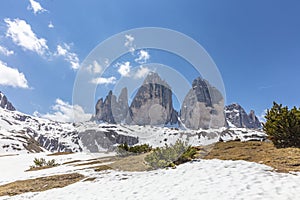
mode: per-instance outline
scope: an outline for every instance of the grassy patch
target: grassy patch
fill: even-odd
[[[146,171],[150,169],[148,165],[145,162],[145,157],[151,153],[143,153],[145,154],[134,155],[126,157],[123,158],[113,163],[108,165],[114,169],[120,170],[123,171]]]
[[[98,172],[112,169],[110,166],[105,165],[99,165],[101,166],[93,167],[97,173]]]
[[[261,142],[255,141],[243,142],[231,141],[229,142],[220,142],[214,145],[214,146],[208,154],[208,155],[203,158],[208,159],[234,160],[242,160],[264,164],[273,167],[277,171],[283,172],[296,171],[300,171],[300,148],[281,148],[279,149],[275,147],[273,143],[269,142]]]
[[[57,152],[55,153],[49,154],[46,156],[53,156],[66,155],[73,154],[73,152]]]
[[[55,188],[61,188],[79,181],[83,179],[85,177],[82,175],[77,173],[73,173],[71,174],[67,174],[57,175],[26,180],[16,181],[8,184],[2,185],[0,187],[0,196],[4,196],[7,195],[11,196],[20,194],[28,192],[38,192],[47,190]]]
[[[104,158],[100,158],[96,160],[93,160],[81,163],[74,165],[75,166],[82,166],[91,165],[100,164],[104,163],[117,161],[119,158],[115,157],[108,157]]]

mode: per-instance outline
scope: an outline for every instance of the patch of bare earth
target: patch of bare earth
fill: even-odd
[[[0,187],[0,196],[4,196],[7,195],[11,196],[21,194],[27,192],[38,192],[47,190],[55,188],[61,188],[79,181],[83,179],[85,177],[84,176],[78,173],[71,173],[73,174],[68,174],[56,175],[38,178],[25,180],[16,181],[8,184],[2,185]]]
[[[220,142],[215,144],[210,150],[204,158],[205,159],[210,159],[233,160],[242,160],[264,164],[272,167],[279,172],[300,171],[300,148],[282,148],[278,149],[270,142],[266,142],[250,141],[246,142],[234,141],[228,142]]]
[[[93,169],[96,171],[102,171],[111,169],[125,171],[145,171],[149,170],[149,166],[145,163],[144,158],[150,153],[144,153],[146,154],[133,155],[125,157],[113,157],[108,160],[107,159],[100,161],[102,160],[91,162],[91,164],[103,163],[108,162],[113,162],[109,164],[104,164],[97,166],[90,167],[89,169]]]
[[[66,155],[73,154],[73,152],[56,152],[54,153],[46,155],[49,156],[53,156]]]
[[[143,153],[145,154],[134,155],[126,157],[123,158],[113,163],[108,165],[110,167],[114,169],[125,171],[145,171],[150,170],[150,167],[146,164],[144,160],[147,155],[151,153]]]
[[[44,166],[40,167],[34,167],[27,170],[26,171],[26,172],[31,171],[36,171],[50,168],[55,167],[53,166]]]

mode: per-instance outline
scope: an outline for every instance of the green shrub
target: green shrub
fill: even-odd
[[[187,145],[187,143],[177,140],[175,144],[170,146],[166,145],[164,146],[166,147],[157,148],[152,151],[152,153],[146,156],[145,161],[154,169],[169,167],[173,167],[182,163],[189,161],[193,159],[196,153],[196,149],[192,147]]]
[[[116,151],[119,156],[126,156],[136,154],[146,153],[151,151],[152,149],[152,147],[150,145],[146,144],[138,145],[130,147],[125,143],[125,144],[118,145],[117,149]]]
[[[287,106],[283,107],[282,104],[278,104],[274,102],[272,107],[269,111],[268,109],[265,117],[267,121],[263,125],[263,130],[268,134],[269,138],[274,144],[277,148],[294,147],[300,147],[300,108],[298,109],[295,107],[289,110]]]
[[[43,167],[54,167],[59,165],[60,164],[56,163],[55,159],[50,160],[46,162],[47,161],[43,158],[35,158],[33,162],[34,162],[34,165],[30,166],[30,169],[38,168]]]

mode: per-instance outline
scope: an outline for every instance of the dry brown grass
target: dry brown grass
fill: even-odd
[[[108,170],[109,170],[113,169],[109,166],[107,165],[98,165],[100,166],[92,167],[92,169],[93,169],[97,172]]]
[[[89,160],[85,162],[74,165],[75,166],[86,166],[90,165],[99,164],[110,162],[114,162],[120,159],[117,157],[105,157],[103,158]]]
[[[114,169],[125,171],[145,171],[150,170],[150,167],[146,164],[144,160],[147,155],[151,153],[149,151],[148,153],[140,154],[141,155],[136,155],[125,157],[113,163],[108,165],[110,167]]]
[[[4,155],[0,155],[0,157],[4,157],[13,156],[20,155],[18,154],[6,154]]]
[[[56,166],[44,166],[40,167],[33,167],[27,170],[26,171],[26,172],[31,171],[36,171],[50,168],[54,167]]]
[[[54,153],[46,155],[49,156],[55,156],[64,155],[73,154],[73,152],[56,152]]]
[[[48,190],[54,188],[61,188],[79,181],[83,179],[85,177],[82,175],[77,173],[73,173],[71,174],[67,174],[57,175],[45,177],[38,178],[25,180],[16,181],[8,184],[2,185],[0,187],[0,196],[4,196],[7,195],[11,196],[21,194],[27,192],[38,192]]]
[[[203,157],[206,159],[210,159],[233,160],[242,160],[264,164],[272,167],[279,172],[300,171],[300,148],[284,148],[278,149],[270,142],[263,142],[253,141],[245,142],[233,141],[228,142],[220,142],[214,145],[212,149],[207,153],[209,154]]]

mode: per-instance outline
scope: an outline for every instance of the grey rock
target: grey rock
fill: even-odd
[[[110,123],[120,123],[125,120],[128,114],[129,107],[128,106],[128,99],[127,88],[123,88],[119,96],[118,101],[115,95],[114,96],[111,90],[104,100],[104,102],[102,98],[98,100],[97,104],[96,105],[96,112],[95,119],[99,121],[102,121]]]
[[[4,109],[11,110],[9,111],[14,111],[16,110],[14,106],[13,106],[11,102],[9,102],[6,96],[0,91],[0,107]]]
[[[199,77],[194,80],[192,84],[192,88],[187,94],[182,104],[180,115],[181,122],[188,128],[193,129],[200,129],[200,128],[204,129],[224,127],[225,126],[224,107],[224,100],[221,93],[214,87],[210,85],[207,81],[202,79]]]
[[[261,123],[255,115],[254,111],[252,109],[248,115],[243,108],[238,104],[236,102],[225,107],[225,110],[226,120],[233,125],[238,128],[242,128],[259,129],[263,126],[262,125]]]
[[[155,125],[176,124],[178,121],[178,113],[174,110],[172,100],[172,91],[170,87],[166,82],[161,79],[157,73],[151,72],[145,79],[142,85],[138,90],[130,106],[129,114],[130,112],[129,118],[127,118],[127,123],[139,125]]]
[[[88,149],[91,153],[95,152],[111,150],[113,149],[115,144],[122,144],[126,143],[129,145],[133,145],[138,143],[138,138],[130,136],[119,134],[112,130],[106,131],[99,131],[91,129],[92,130],[87,130],[78,134],[84,147]]]

